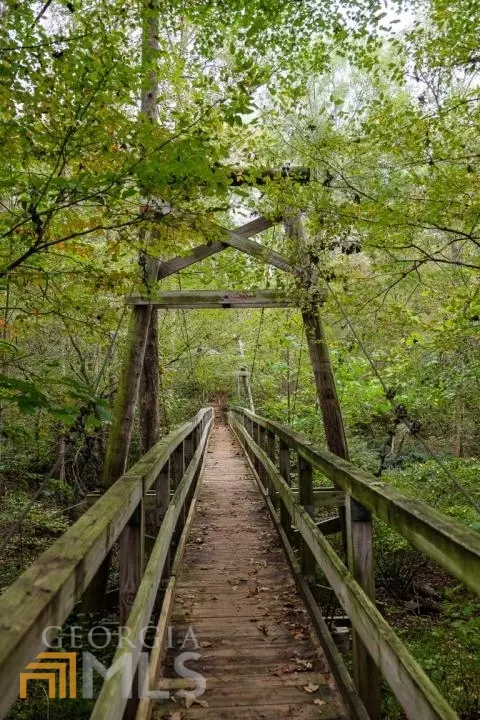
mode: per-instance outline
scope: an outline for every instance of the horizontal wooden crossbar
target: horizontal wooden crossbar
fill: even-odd
[[[295,300],[276,290],[229,291],[225,290],[187,290],[183,291],[167,291],[159,293],[154,293],[150,296],[145,296],[138,294],[127,296],[126,303],[130,306],[144,306],[149,305],[163,309],[182,309],[186,310],[199,309],[230,309],[253,308],[287,308],[297,304]]]
[[[179,256],[163,262],[159,265],[157,280],[163,279],[206,258],[216,254],[226,249],[230,245],[226,242],[220,241],[216,241],[197,246],[192,249],[185,255]],[[231,234],[243,241],[260,232],[271,227],[273,223],[262,216],[232,231],[225,231],[226,235]],[[260,248],[263,247],[257,243],[252,243]]]

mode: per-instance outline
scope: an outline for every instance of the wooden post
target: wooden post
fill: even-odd
[[[298,455],[298,471],[299,493],[299,501],[312,518],[314,515],[313,475],[311,465],[300,455]],[[302,539],[301,544],[302,571],[305,578],[310,585],[315,585],[316,560],[306,544]]]
[[[266,472],[263,467],[262,463],[259,463],[259,468],[258,473],[262,484],[265,489],[271,498],[271,490],[268,476]],[[265,451],[266,443],[266,430],[260,425],[258,425],[258,438],[257,442],[261,449]]]
[[[373,559],[372,554],[372,522],[371,513],[363,506],[347,494],[346,501],[347,534],[348,540],[348,566],[354,577],[371,599],[375,600],[375,584]],[[360,696],[367,710],[371,720],[381,720],[381,702],[380,679],[379,671],[357,633],[352,631],[353,676]]]
[[[193,457],[195,450],[195,443],[194,434],[195,430],[185,438],[184,443],[185,469],[188,467]]]
[[[127,339],[127,351],[122,366],[116,398],[113,423],[110,430],[107,444],[103,476],[105,486],[109,487],[125,472],[133,427],[134,416],[144,358],[147,335],[151,314],[151,308],[134,308],[131,313]]]
[[[184,443],[183,440],[172,454],[170,461],[170,466],[172,489],[175,490],[178,486],[185,472],[185,454]],[[175,534],[174,535],[176,543],[184,527],[186,516],[186,510],[184,505],[180,514]]]
[[[160,418],[159,403],[159,382],[158,359],[158,309],[152,307],[145,349],[139,392],[139,422],[141,455],[145,454],[159,439]]]
[[[144,506],[143,501],[138,505],[127,524],[124,528],[119,538],[119,624],[123,627],[128,619],[143,573],[144,565]]]
[[[252,437],[255,442],[260,446],[260,426],[254,421],[252,421]],[[260,463],[255,455],[253,458],[253,464],[256,471],[260,476]]]
[[[340,457],[348,460],[348,451],[343,420],[326,339],[322,323],[320,319],[318,308],[314,303],[309,308],[302,311],[302,315],[314,376],[317,395],[322,415],[327,445],[328,449]]]
[[[290,467],[290,450],[288,445],[280,438],[279,453],[279,470],[282,477],[289,486],[291,486]],[[289,514],[284,503],[280,499],[280,520],[283,528],[291,544],[292,543],[293,535],[290,515]]]
[[[245,397],[248,401],[249,408],[251,412],[255,412],[255,410],[251,388],[250,379],[249,373],[246,367],[241,367],[238,374],[239,380],[243,387]],[[237,347],[237,352],[240,357],[244,358],[244,347],[242,339],[238,336],[236,337]]]
[[[267,430],[265,443],[266,441],[265,449],[271,461],[276,464],[275,452],[276,444],[276,436],[271,430]],[[270,481],[267,474],[267,479],[270,497],[272,503],[275,509],[278,505],[277,493],[274,486]]]
[[[306,284],[309,289],[309,297],[302,311],[302,315],[314,376],[317,395],[321,411],[328,450],[344,459],[349,460],[345,429],[324,329],[319,315],[320,297],[319,281],[316,266],[311,262],[305,269]],[[359,505],[355,510],[347,504],[346,509],[339,507],[338,511],[341,522],[343,539],[347,550],[349,568],[373,601],[375,596],[374,569],[372,545],[372,530],[371,521],[366,510]],[[358,678],[358,691],[366,706],[372,720],[380,719],[380,673],[371,661],[371,657],[355,632],[352,631],[354,676]],[[286,223],[286,231],[290,238],[295,239],[300,246],[305,246],[305,234],[301,220],[298,216]],[[350,512],[354,513],[353,518],[349,517]],[[361,522],[357,518],[362,517]]]
[[[170,459],[160,473],[157,479],[155,487],[156,498],[155,499],[155,521],[157,534],[159,532],[165,515],[170,503]],[[170,552],[165,560],[164,578],[168,578],[170,574],[171,563]]]

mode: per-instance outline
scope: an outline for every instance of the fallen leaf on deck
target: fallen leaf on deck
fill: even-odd
[[[307,685],[302,688],[307,692],[311,694],[319,690],[320,685],[315,685],[311,683],[310,683]]]
[[[313,704],[318,706],[322,706],[326,704],[325,701],[322,700],[317,698],[313,702]]]
[[[180,711],[175,711],[168,714],[168,720],[182,720],[183,716]]]
[[[307,669],[308,670],[312,669],[312,664],[310,661],[304,660],[300,658],[296,658],[295,661],[295,662],[303,668]]]
[[[203,708],[207,708],[208,706],[208,702],[204,700],[201,700],[197,698],[193,695],[189,694],[185,696],[185,706],[188,710],[193,704],[198,704]]]

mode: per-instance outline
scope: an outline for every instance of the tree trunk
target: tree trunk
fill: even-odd
[[[144,360],[152,313],[151,306],[134,307],[131,312],[127,338],[127,346],[115,402],[114,418],[108,439],[103,475],[104,486],[109,487],[125,472],[127,463]],[[141,114],[147,116],[153,124],[157,119],[158,81],[156,71],[156,52],[158,48],[159,20],[159,0],[142,0],[142,54],[143,80],[141,92]],[[110,563],[107,557],[92,582],[88,592],[87,603],[91,609],[98,610],[102,608],[107,585]],[[145,249],[143,253],[148,276],[142,278],[144,282],[156,279],[158,264],[147,257],[146,250],[150,236],[148,231],[141,231],[140,243]],[[141,205],[148,208],[148,199],[143,199]],[[133,711],[130,703],[129,713]]]

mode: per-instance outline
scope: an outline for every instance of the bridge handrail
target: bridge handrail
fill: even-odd
[[[278,422],[256,415],[247,409],[232,407],[231,411],[274,433],[315,468],[321,471],[337,487],[352,497],[399,533],[415,547],[480,595],[480,533],[462,524],[434,509],[421,500],[407,496],[389,484],[331,453],[318,447],[296,432]]]
[[[340,604],[351,620],[352,628],[361,640],[373,661],[390,686],[409,718],[427,720],[452,720],[458,716],[410,653],[380,612],[361,584],[357,581],[316,524],[309,507],[296,496],[289,483],[289,470],[282,469],[282,446],[295,449],[303,465],[302,472],[315,467],[331,479],[336,486],[400,531],[412,544],[453,572],[454,558],[458,557],[463,569],[467,553],[469,571],[478,574],[472,578],[464,570],[454,573],[477,592],[480,566],[480,547],[478,534],[433,510],[423,503],[406,497],[386,484],[326,451],[319,450],[297,433],[279,423],[257,415],[246,409],[231,407],[229,416],[230,422],[239,440],[252,460],[255,470],[274,511],[280,509],[280,520],[285,528],[282,514],[286,511],[289,517],[288,525],[293,525],[302,538],[301,555],[303,563],[309,551],[327,579]],[[447,559],[429,545],[435,535],[441,548],[447,548]],[[280,471],[276,468],[277,456],[275,449],[274,436],[281,440],[279,457]],[[415,526],[411,533],[406,524],[410,519]]]
[[[120,551],[120,576],[136,575],[136,592],[143,572],[144,512],[144,500],[148,491],[156,485],[157,498],[164,504],[163,512],[156,513],[162,548],[156,543],[157,571],[157,589],[170,541],[182,512],[193,481],[197,477],[213,418],[213,408],[203,408],[190,420],[178,427],[157,443],[129,470],[123,475],[0,596],[0,718],[4,716],[18,695],[19,674],[45,646],[41,634],[46,627],[61,627],[78,600],[79,601],[113,546],[132,526],[135,532],[126,538],[124,557]],[[169,509],[169,461],[175,453],[181,458],[176,479],[176,489]],[[131,588],[124,588],[123,601],[132,604],[137,592],[131,593]],[[146,608],[153,602],[155,594],[152,588],[146,600]],[[146,569],[151,588],[151,562]],[[122,604],[122,587],[119,598]],[[168,479],[165,486],[165,471]]]

